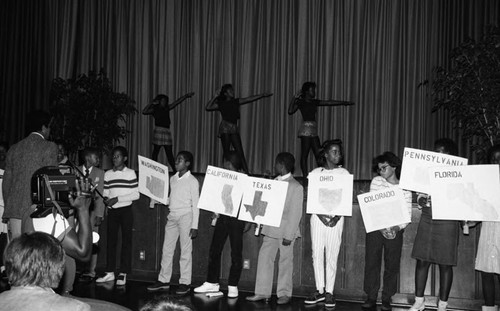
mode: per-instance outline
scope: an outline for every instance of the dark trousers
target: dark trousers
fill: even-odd
[[[224,246],[228,236],[229,238],[231,249],[231,266],[228,281],[228,286],[237,286],[239,281],[242,269],[242,260],[243,232],[246,223],[235,218],[222,215],[218,219],[212,239],[209,254],[208,272],[207,277],[207,282],[214,283],[219,283],[221,264],[221,257]]]
[[[392,296],[396,293],[399,273],[403,239],[403,231],[398,232],[395,239],[390,240],[385,238],[379,231],[377,231],[366,234],[365,259],[364,284],[364,290],[368,296],[368,300],[377,301],[378,292],[380,287],[380,280],[382,257],[382,253],[384,256],[384,269],[383,282],[382,301],[390,301]]]
[[[116,249],[119,229],[121,229],[122,237],[122,242],[119,273],[129,273],[131,270],[132,246],[133,215],[131,206],[124,207],[113,209],[108,209],[108,223],[107,232],[108,236],[107,243],[107,272],[115,272],[116,268],[116,255],[117,251]]]

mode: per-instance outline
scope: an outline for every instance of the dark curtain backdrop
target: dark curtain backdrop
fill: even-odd
[[[216,133],[221,115],[204,111],[204,105],[223,83],[234,83],[237,98],[264,92],[273,92],[275,96],[241,107],[241,134],[251,173],[261,173],[272,168],[274,156],[281,151],[289,151],[299,157],[300,142],[296,135],[301,119],[299,113],[289,117],[287,110],[288,102],[305,81],[317,81],[317,98],[355,101],[355,107],[321,107],[318,117],[321,140],[339,138],[345,140],[346,166],[358,179],[370,179],[371,157],[388,149],[400,155],[404,147],[431,148],[433,140],[439,136],[456,136],[445,113],[431,114],[430,87],[419,87],[420,83],[431,77],[433,66],[446,64],[448,51],[468,36],[479,38],[488,24],[498,24],[500,5],[499,0],[337,0],[96,0],[92,1],[76,0],[2,0],[0,4],[0,66],[1,138],[14,143],[24,136],[24,115],[33,108],[47,108],[51,80],[56,77],[68,78],[104,67],[117,90],[131,95],[140,111],[157,93],[165,93],[173,100],[191,90],[197,94],[172,111],[175,152],[186,148],[195,154],[195,171],[204,171],[207,164],[220,165],[222,150]],[[150,155],[153,120],[138,113],[127,120],[127,128],[131,131],[124,144],[131,150],[130,166],[136,168],[136,154]]]

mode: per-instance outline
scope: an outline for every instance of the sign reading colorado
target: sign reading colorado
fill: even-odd
[[[244,186],[244,181],[248,178],[245,174],[212,166],[208,166],[202,188],[200,198],[198,204],[198,208],[233,217],[237,216],[243,194]]]
[[[346,216],[352,216],[353,175],[349,174],[333,174],[326,172],[308,174],[308,181],[307,208],[306,212],[310,214],[320,214]]]
[[[398,187],[390,187],[377,191],[361,194],[357,196],[366,231],[368,233],[373,231],[382,229],[411,222],[411,217],[408,211],[408,204],[405,199],[403,191]]]
[[[500,179],[498,165],[469,165],[471,166],[453,167],[438,167],[429,169],[431,203],[433,219],[484,221],[500,221]]]
[[[423,150],[409,148],[405,148],[403,156],[401,175],[400,182],[399,184],[401,188],[413,191],[425,193],[429,194],[429,182],[430,184],[428,169],[432,167],[453,166],[462,166],[467,165],[468,159],[450,155]]]
[[[169,178],[169,172],[168,167],[162,164],[142,156],[138,156],[139,170],[139,192],[161,203],[166,205],[168,204]]]
[[[288,182],[266,179],[262,178],[248,177],[245,182],[243,198],[238,219],[249,222],[267,225],[279,228],[284,208],[288,187]]]

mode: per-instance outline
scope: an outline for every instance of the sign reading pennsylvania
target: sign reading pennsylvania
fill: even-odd
[[[460,157],[434,152],[423,150],[409,148],[405,148],[403,156],[401,175],[399,184],[401,188],[413,191],[425,193],[429,194],[430,189],[429,187],[430,183],[428,169],[432,167],[455,166],[462,166],[467,165],[468,159]]]

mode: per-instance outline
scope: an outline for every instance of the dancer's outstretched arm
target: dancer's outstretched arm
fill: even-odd
[[[262,94],[250,96],[245,98],[240,98],[239,100],[239,104],[241,105],[250,103],[258,100],[265,97],[269,97],[273,95],[272,93],[262,93]]]
[[[192,97],[195,93],[194,92],[190,92],[180,97],[175,101],[169,105],[169,110],[171,110],[175,108],[178,105],[188,98]]]
[[[332,100],[318,100],[318,105],[321,106],[349,106],[354,105],[354,102],[346,101],[342,101],[336,100],[330,99]]]

